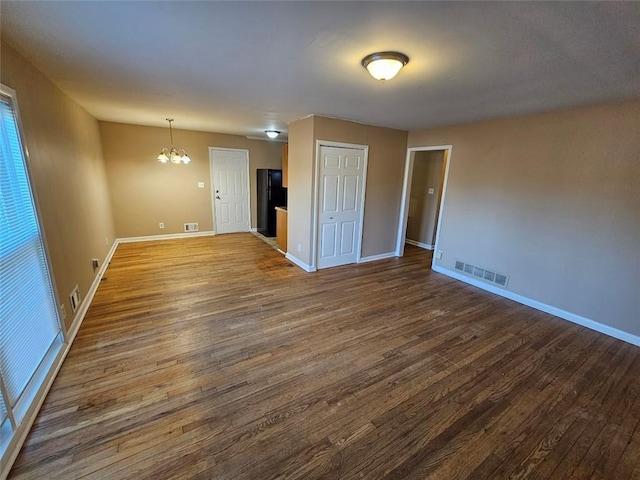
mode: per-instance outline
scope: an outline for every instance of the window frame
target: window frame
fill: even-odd
[[[40,241],[42,246],[55,308],[56,319],[60,328],[58,335],[61,339],[56,347],[57,340],[49,347],[19,398],[16,405],[12,406],[2,377],[0,375],[0,390],[6,410],[6,417],[0,426],[1,439],[0,444],[0,479],[7,475],[35,419],[68,350],[69,342],[69,331],[60,313],[60,300],[51,261],[50,251],[47,241],[46,232],[33,179],[31,163],[20,112],[16,91],[0,82],[0,96],[10,104],[15,120],[19,143],[21,148],[28,185],[33,204],[35,216],[40,232]]]

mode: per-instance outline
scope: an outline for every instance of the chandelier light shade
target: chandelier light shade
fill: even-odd
[[[188,164],[192,161],[184,149],[179,149],[174,146],[173,142],[172,131],[172,127],[171,123],[175,120],[171,118],[165,118],[169,122],[170,136],[170,148],[164,147],[156,159],[162,163],[166,163],[170,162],[176,164]]]
[[[265,130],[265,134],[271,139],[274,139],[278,137],[281,132],[280,131],[272,130]]]
[[[399,71],[409,62],[409,57],[399,52],[388,51],[386,52],[378,52],[370,54],[363,58],[361,62],[362,66],[366,68],[373,78],[383,81],[391,79],[396,76]]]

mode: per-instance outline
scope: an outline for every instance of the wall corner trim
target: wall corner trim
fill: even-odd
[[[393,252],[389,252],[381,254],[374,255],[363,257],[359,259],[358,263],[363,263],[380,260],[391,258],[397,256],[395,251]]]
[[[497,288],[443,267],[435,264],[430,268],[434,271],[448,276],[455,279],[482,289],[533,308],[550,314],[579,325],[640,347],[640,336],[632,334],[561,309],[523,296],[510,291]]]
[[[307,272],[311,273],[316,271],[317,270],[289,253],[285,254],[285,258],[294,264]]]

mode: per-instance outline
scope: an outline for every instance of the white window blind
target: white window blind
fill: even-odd
[[[1,391],[0,393],[0,429],[4,422],[7,418],[7,412],[3,397],[2,396]]]
[[[55,343],[60,343],[60,325],[42,237],[31,189],[15,111],[12,97],[3,92],[0,96],[0,311],[0,375],[5,384],[7,398],[2,402],[2,415],[4,419],[6,409],[15,407],[45,356]]]

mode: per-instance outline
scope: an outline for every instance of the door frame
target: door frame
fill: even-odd
[[[356,253],[356,263],[360,263],[362,243],[365,199],[368,161],[368,157],[369,145],[364,145],[347,143],[316,139],[315,150],[316,148],[315,157],[313,191],[313,220],[311,236],[311,244],[310,267],[311,271],[317,270],[318,259],[317,261],[319,238],[318,234],[319,204],[319,191],[320,187],[319,183],[320,161],[320,152],[322,146],[331,147],[344,148],[364,151],[363,160],[363,177],[362,188],[360,196],[359,228],[359,235],[357,240]]]
[[[438,256],[440,240],[441,226],[442,220],[444,216],[444,207],[450,167],[453,145],[439,145],[434,146],[408,147],[406,157],[404,179],[400,212],[397,236],[396,250],[395,255],[399,257],[403,256],[406,237],[406,233],[408,217],[409,198],[413,174],[414,160],[415,152],[424,151],[444,151],[443,165],[444,175],[442,186],[440,201],[438,208],[438,218],[436,228],[436,237],[433,250],[434,254],[432,260],[432,266]]]
[[[247,162],[247,166],[246,170],[247,176],[247,192],[248,214],[248,227],[247,231],[250,232],[252,227],[251,216],[251,189],[250,166],[249,149],[241,149],[221,147],[213,147],[209,146],[209,166],[210,190],[212,211],[213,229],[214,235],[217,234],[217,229],[215,207],[215,184],[213,159],[214,151],[222,151],[243,152],[246,154]]]

